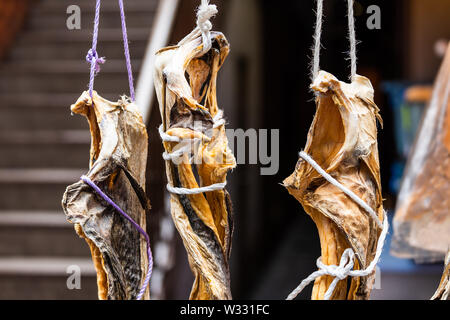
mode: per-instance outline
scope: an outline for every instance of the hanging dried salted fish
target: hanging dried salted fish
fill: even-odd
[[[444,269],[444,270],[439,286],[437,290],[431,299],[432,300],[449,300],[450,296],[450,249],[447,253],[445,260]]]
[[[94,91],[92,100],[88,92],[85,92],[71,108],[72,112],[85,116],[89,122],[91,135],[90,168],[87,176],[136,222],[145,230],[146,220],[146,209],[150,208],[144,191],[147,157],[148,139],[146,129],[136,105],[124,97],[116,103],[105,100]],[[63,198],[62,205],[68,221],[74,224],[77,234],[86,240],[91,250],[92,257],[97,273],[98,294],[100,299],[136,299],[148,267],[146,243],[133,225],[107,203],[86,183],[80,181],[67,188]],[[149,298],[148,288],[143,298]]]
[[[392,254],[404,258],[413,258],[420,262],[430,262],[443,260],[450,245],[450,46],[449,46],[434,86],[431,100],[425,111],[415,144],[411,153],[401,186],[394,218],[394,237],[392,247]]]
[[[354,193],[375,211],[379,219],[383,221],[383,213],[377,141],[377,119],[381,121],[379,110],[373,101],[374,92],[370,81],[365,77],[356,75],[350,84],[339,81],[332,75],[321,70],[311,86],[318,95],[316,100],[317,110],[309,132],[304,152],[312,157],[322,169],[345,187]],[[300,158],[297,164],[294,173],[285,180],[284,185],[293,196],[300,202],[317,226],[321,245],[321,261],[326,265],[339,265],[341,257],[347,248],[351,248],[356,255],[354,270],[366,269],[375,256],[380,229],[376,221],[359,205],[321,175],[307,162]],[[331,298],[336,299],[368,299],[370,294],[374,279],[374,273],[368,276],[352,278],[350,286],[347,285],[347,279],[339,281]],[[311,299],[323,299],[325,294],[334,278],[327,275],[316,278]]]
[[[229,44],[221,33],[211,32],[212,48],[204,54],[201,36],[188,39],[176,46],[163,49],[157,53],[155,79],[155,85],[163,121],[161,132],[164,142],[168,188],[171,193],[171,211],[173,220],[186,248],[191,268],[195,276],[195,280],[190,297],[192,299],[231,299],[229,265],[233,224],[229,193],[224,189],[227,172],[235,167],[235,159],[229,148],[221,111],[218,107],[216,97],[216,80],[218,72],[229,52]],[[198,193],[213,186],[213,191]]]

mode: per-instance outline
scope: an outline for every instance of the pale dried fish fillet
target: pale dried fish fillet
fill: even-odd
[[[75,104],[71,106],[71,112],[83,115],[88,119],[91,134],[90,169],[87,176],[137,223],[145,230],[146,222],[146,212],[150,207],[144,192],[148,142],[147,132],[141,116],[135,104],[130,102],[124,97],[116,103],[105,100],[94,91],[92,100],[88,92],[84,92]],[[99,299],[136,299],[148,268],[148,260],[145,240],[132,225],[89,186],[81,180],[67,188],[62,201],[62,205],[68,221],[74,224],[76,232],[88,242],[97,273],[97,278]],[[143,299],[149,299],[148,287]]]
[[[408,161],[398,198],[393,224],[394,228],[394,237],[391,251],[394,255],[404,258],[412,258],[419,262],[427,262],[442,261],[450,245],[450,46],[449,46],[433,88],[432,98],[424,113],[423,119],[417,135],[416,141]]]
[[[377,214],[380,221],[383,221],[383,211],[377,141],[377,119],[381,121],[379,110],[373,101],[374,92],[371,83],[367,78],[357,75],[351,84],[339,81],[332,75],[321,70],[311,87],[318,95],[316,99],[317,109],[313,122],[309,131],[305,150],[323,169],[341,184],[352,191],[371,207]],[[326,180],[304,160],[300,158],[293,174],[284,180],[284,185],[288,190],[300,203],[316,224],[320,238],[322,262],[327,265],[338,265],[345,248],[352,248],[356,256],[354,269],[365,269],[375,256],[377,241],[381,231],[368,213],[339,189]],[[346,280],[339,281],[331,299],[368,299],[374,280],[374,273],[369,276],[352,278],[349,287]],[[323,299],[325,294],[333,279],[330,275],[316,278],[311,299]]]
[[[215,126],[220,122],[213,119],[222,113],[217,106],[216,93],[216,80],[218,72],[229,52],[229,44],[221,33],[211,32],[212,48],[202,56],[202,37],[187,38],[177,46],[165,48],[158,52],[156,60],[155,83],[165,134],[182,139],[198,137],[189,153],[182,155],[181,162],[166,161],[166,171],[169,184],[174,187],[192,189],[226,182],[227,172],[235,167],[235,159],[229,148],[224,125]],[[223,189],[194,195],[171,194],[171,212],[173,220],[187,250],[190,266],[196,278],[189,299],[231,299],[229,263],[233,225],[231,202],[227,191]],[[170,154],[191,141],[186,140],[179,142],[164,142],[165,151]],[[188,161],[191,157],[195,160],[193,164]]]

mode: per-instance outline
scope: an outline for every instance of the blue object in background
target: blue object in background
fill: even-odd
[[[391,172],[388,189],[389,188],[390,193],[396,194],[399,192],[400,186],[402,180],[403,174],[405,167],[405,161],[395,161],[391,166],[390,170]]]
[[[389,183],[389,191],[395,194],[397,194],[399,190],[401,181],[408,156],[412,148],[422,117],[425,106],[421,103],[412,103],[405,101],[405,92],[413,83],[397,81],[383,83],[382,88],[387,93],[389,100],[389,105],[393,114],[394,134],[397,159],[391,166],[391,177]]]

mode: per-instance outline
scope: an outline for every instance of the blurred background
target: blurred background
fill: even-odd
[[[70,106],[87,87],[90,69],[84,58],[91,45],[95,0],[0,0],[0,299],[97,299],[95,274],[88,247],[75,233],[62,212],[61,199],[66,186],[76,181],[88,168],[90,136],[85,118],[70,115]],[[231,43],[231,53],[219,75],[218,100],[229,122],[228,128],[280,129],[280,161],[278,174],[262,177],[259,165],[241,165],[229,175],[229,188],[234,206],[235,222],[231,268],[233,297],[237,299],[284,299],[299,282],[316,269],[315,262],[321,252],[315,225],[304,212],[301,206],[280,184],[293,171],[315,112],[313,96],[309,89],[312,36],[315,18],[315,0],[212,0],[220,12],[213,21],[214,29],[223,32]],[[375,98],[384,120],[384,128],[379,130],[379,145],[385,206],[391,219],[404,168],[424,107],[429,101],[432,84],[441,63],[446,41],[450,38],[450,0],[356,0],[354,5],[358,46],[358,73],[370,78],[377,94]],[[150,67],[154,50],[167,44],[175,44],[195,27],[195,9],[201,1],[187,0],[125,0],[131,55],[138,88],[138,102],[146,115],[150,139],[146,189],[152,203],[152,213],[147,222],[156,262],[151,287],[155,299],[184,299],[188,298],[193,279],[182,243],[170,220],[161,143],[156,129],[162,121],[154,98]],[[381,271],[380,289],[373,290],[372,299],[429,299],[437,288],[443,269],[442,261],[427,263],[394,257],[388,240],[379,266]],[[128,91],[128,86],[117,1],[103,0],[98,52],[108,59],[95,81],[95,89],[106,98],[114,100]],[[326,0],[324,10],[321,67],[344,81],[349,75],[346,5],[344,0]],[[68,266],[81,267],[81,290],[67,288]],[[370,29],[366,23],[372,14],[366,11],[370,5],[379,6],[381,15],[381,29]],[[80,8],[80,28],[70,29],[67,21],[75,11],[67,10],[73,4]],[[412,88],[421,88],[425,93],[419,97],[409,94]],[[299,298],[308,299],[312,290],[310,286]]]

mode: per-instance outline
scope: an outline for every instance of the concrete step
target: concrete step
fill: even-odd
[[[37,167],[58,168],[86,168],[86,172],[87,170],[89,162],[89,144],[84,144],[74,143],[72,144],[66,143],[64,144],[16,144],[4,145],[0,144],[0,152],[3,156],[0,159],[0,168],[15,168],[13,169],[25,168],[29,169]]]
[[[44,257],[0,257],[0,288],[0,299],[97,299],[97,290],[95,270],[92,262],[90,258]],[[73,274],[71,265],[80,270],[80,289],[68,289],[67,282],[69,276]]]
[[[78,266],[80,269],[81,275],[90,276],[95,276],[96,274],[92,260],[90,258],[78,257],[44,257],[46,256],[38,257],[31,257],[31,258],[16,256],[9,257],[0,257],[0,275],[7,275],[30,276],[42,275],[40,276],[63,276],[67,275],[67,268],[70,266]]]
[[[35,257],[39,256],[58,257],[56,256],[75,257],[90,256],[90,251],[88,246],[85,241],[78,236],[70,223],[66,221],[62,209],[60,213],[49,213],[29,212],[25,213],[15,212],[6,213],[0,212],[0,257],[5,257],[14,255],[19,256]]]
[[[84,72],[75,73],[31,74],[25,76],[18,74],[9,75],[0,78],[0,93],[13,93],[18,95],[24,92],[31,93],[61,94],[67,92],[82,92],[87,90],[89,81],[89,70],[84,70]],[[127,72],[116,72],[105,73],[101,72],[95,79],[95,88],[100,94],[103,92],[117,92],[117,96],[124,94],[129,95],[129,86]],[[138,74],[134,73],[134,78],[138,79]]]
[[[10,108],[21,108],[25,107],[34,108],[61,108],[66,110],[78,99],[82,92],[77,92],[75,93],[62,93],[58,94],[54,93],[49,94],[45,93],[24,93],[20,94],[6,93],[0,93],[0,101],[3,101],[0,105],[0,112],[5,109]],[[102,96],[113,101],[118,99],[119,95],[112,93],[102,93]]]
[[[38,13],[45,12],[66,12],[66,8],[70,5],[75,4],[79,6],[83,10],[87,10],[94,11],[95,7],[95,1],[89,0],[79,0],[75,1],[71,0],[46,0],[38,4],[34,10]],[[124,0],[124,7],[126,14],[141,10],[145,10],[154,11],[158,3],[158,0]],[[118,10],[118,1],[102,1],[101,6],[101,12],[104,13]]]
[[[8,75],[0,78],[0,92],[9,93],[20,93],[24,92],[33,93],[37,92],[42,93],[51,93],[78,92],[86,90],[89,79],[90,66],[87,62],[79,60],[58,60],[56,61],[27,61],[6,63],[0,70],[0,74]],[[118,90],[122,94],[128,92],[128,78],[125,60],[112,60],[106,62],[102,67],[101,73],[96,78],[95,87],[99,92],[103,92],[102,88],[109,88]],[[135,60],[131,62],[136,80],[140,68],[141,60]]]
[[[30,60],[34,61],[43,60],[51,60],[55,59],[60,60],[77,60],[84,61],[87,53],[90,48],[90,44],[87,40],[86,43],[82,45],[73,46],[69,45],[61,45],[57,43],[50,43],[38,46],[35,44],[22,43],[16,46],[10,51],[9,58],[16,60]],[[123,45],[119,41],[115,42],[100,42],[97,49],[101,55],[106,57],[108,61],[114,59],[123,60],[124,56]],[[148,38],[143,40],[135,40],[130,43],[130,50],[132,57],[143,57],[146,51]]]
[[[10,211],[0,211],[0,225],[4,227],[8,226],[17,227],[39,227],[72,228],[72,225],[66,220],[62,210],[56,211],[18,211],[12,210]]]
[[[65,74],[63,75],[72,74],[84,74],[89,73],[89,63],[84,60],[76,59],[78,60],[50,60],[28,61],[15,61],[6,63],[0,68],[0,72],[4,74],[10,74],[9,78],[13,78],[15,76],[22,77],[30,75]],[[126,72],[126,63],[124,59],[111,60],[107,59],[106,63],[101,66],[101,74],[120,74]],[[141,60],[131,60],[133,73],[139,71],[141,64]]]
[[[38,130],[34,131],[0,131],[0,144],[24,144],[28,145],[33,144],[43,145],[48,144],[86,144],[90,142],[90,134],[88,130]]]
[[[70,15],[66,13],[67,6],[56,10],[50,10],[37,8],[34,15],[28,20],[27,27],[32,30],[37,30],[56,29],[67,28],[67,22],[72,13]],[[126,19],[127,28],[144,27],[152,28],[154,13],[151,9],[135,7],[133,9],[127,10]],[[100,24],[100,28],[121,28],[121,20],[118,6],[109,8],[112,10],[102,10]],[[85,8],[81,10],[80,21],[80,29],[92,29],[94,18],[94,11],[90,8]],[[71,17],[69,21],[71,24],[75,21]]]
[[[0,158],[0,168],[13,168],[18,170],[22,168],[32,169],[37,167],[48,168],[87,168],[89,161],[90,135],[89,130],[47,130],[25,131],[0,131],[0,154],[6,155]]]
[[[44,105],[41,108],[24,106],[20,107],[11,107],[7,106],[0,109],[0,127],[2,131],[9,130],[30,130],[30,131],[46,129],[50,128],[55,130],[72,129],[88,129],[88,125],[86,120],[84,117],[77,115],[71,116],[69,103],[66,104],[59,107],[48,107]]]
[[[46,130],[24,131],[0,131],[0,154],[6,155],[0,158],[0,168],[15,168],[15,170],[20,170],[20,168],[27,168],[27,170],[38,167],[47,168],[87,168],[89,161],[90,135],[89,129],[83,130]]]
[[[68,168],[62,169],[22,169],[0,169],[0,210],[42,210],[61,210],[61,200],[67,186],[79,180],[81,176],[87,172],[87,170],[73,169]]]
[[[28,31],[19,36],[17,40],[17,45],[39,45],[41,46],[51,44],[71,44],[72,47],[84,46],[85,48],[89,49],[92,41],[92,30],[85,29],[83,30],[68,30],[65,28],[60,28],[60,29]],[[120,45],[123,41],[122,30],[118,28],[103,28],[99,33],[99,44],[106,42],[114,42]],[[130,47],[132,46],[134,41],[148,41],[150,33],[150,28],[130,28],[128,31],[128,39],[130,43]],[[99,49],[98,52],[102,53]]]

